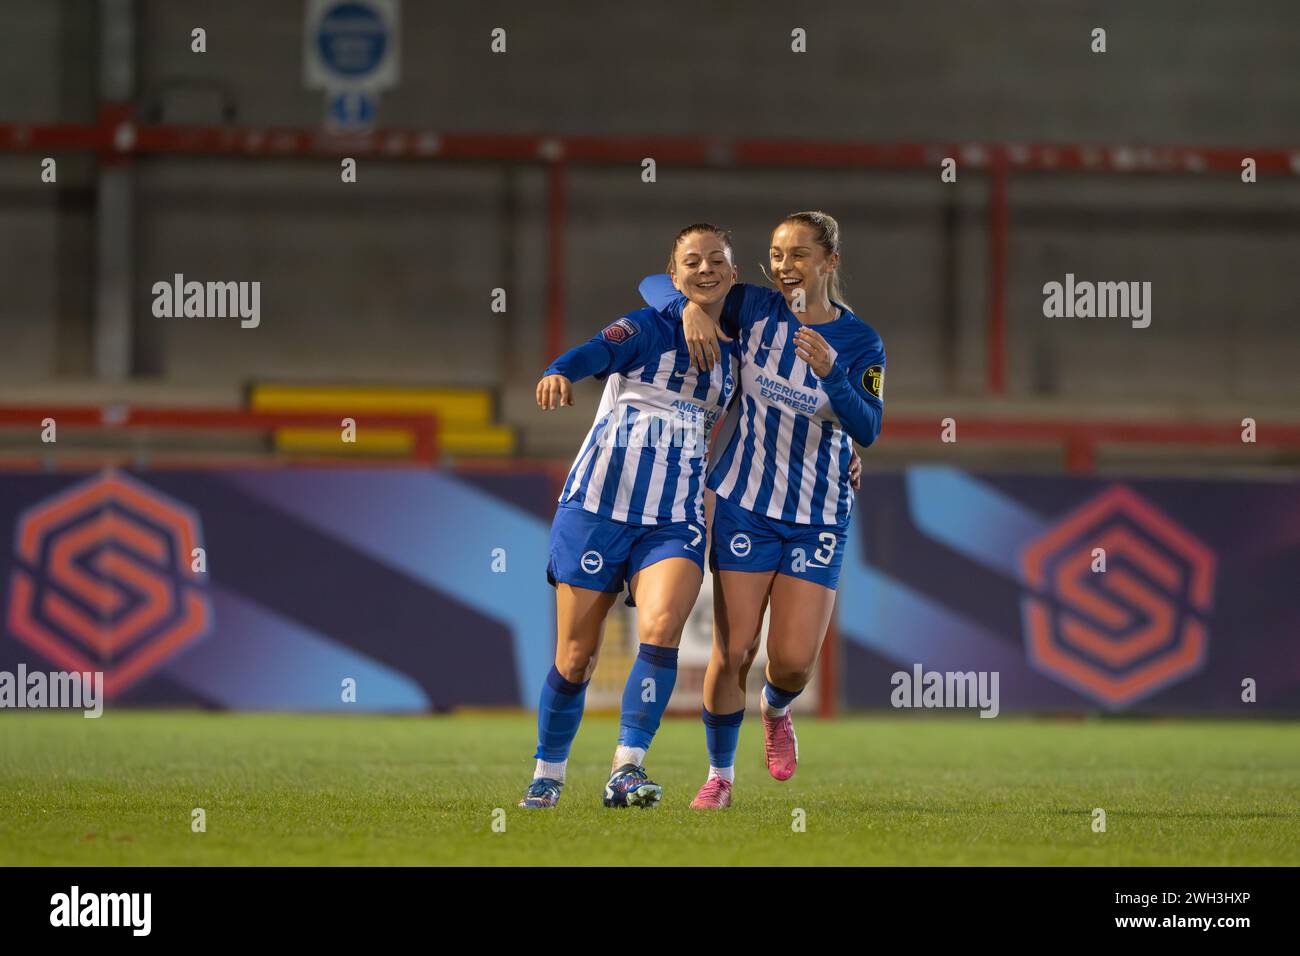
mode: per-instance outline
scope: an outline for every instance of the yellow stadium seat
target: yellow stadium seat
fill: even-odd
[[[391,387],[260,385],[253,386],[250,397],[250,406],[254,411],[334,412],[359,414],[363,412],[405,414],[431,413],[437,415],[444,427],[492,425],[494,406],[492,391],[485,389],[451,388],[432,388],[426,389]]]
[[[365,428],[363,414],[430,414],[438,419],[438,447],[445,453],[455,455],[511,455],[517,447],[514,429],[493,423],[494,397],[489,389],[296,385],[271,383],[254,385],[250,392],[250,408],[255,411],[335,414],[360,418],[355,443],[341,444],[336,429],[284,428],[274,430],[275,449],[283,452],[303,454],[333,454],[390,456],[410,453],[412,435],[400,428]]]

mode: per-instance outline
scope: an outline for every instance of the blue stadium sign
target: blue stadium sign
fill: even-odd
[[[360,90],[374,92],[394,86],[398,79],[399,11],[398,0],[308,0],[304,31],[304,71],[306,86],[337,92]]]

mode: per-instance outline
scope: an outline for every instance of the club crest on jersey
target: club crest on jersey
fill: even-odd
[[[732,536],[730,543],[730,551],[737,557],[744,558],[750,553],[751,547],[751,541],[748,535],[744,533],[737,533]]]
[[[597,551],[593,550],[589,550],[581,556],[580,564],[584,571],[590,574],[595,574],[600,572],[603,567],[603,556]]]
[[[862,385],[867,392],[875,397],[883,399],[883,378],[884,370],[882,365],[873,365],[865,370],[862,380]]]
[[[607,340],[615,344],[622,344],[637,334],[639,330],[631,321],[624,317],[613,322],[602,331],[602,336]]]

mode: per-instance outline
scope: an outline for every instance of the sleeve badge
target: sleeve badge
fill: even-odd
[[[638,327],[625,317],[623,317],[610,324],[601,333],[606,340],[616,345],[623,344],[639,333]]]
[[[865,370],[862,379],[862,386],[871,395],[883,401],[883,385],[884,367],[880,365],[872,365]]]

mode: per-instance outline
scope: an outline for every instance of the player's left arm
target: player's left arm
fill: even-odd
[[[647,328],[636,313],[629,313],[613,322],[591,339],[558,357],[544,370],[536,390],[537,405],[545,411],[573,404],[571,384],[591,375],[601,380],[613,373],[626,371],[643,363],[659,343],[654,328]]]
[[[871,340],[848,361],[841,355],[832,356],[826,340],[810,326],[803,326],[796,334],[796,350],[821,381],[830,403],[845,430],[862,447],[870,446],[880,434],[883,417],[883,379],[886,361],[883,343],[873,331]]]

